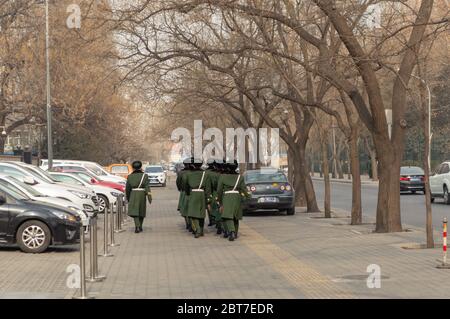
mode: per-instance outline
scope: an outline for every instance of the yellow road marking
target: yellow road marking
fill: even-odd
[[[240,237],[241,241],[267,263],[277,272],[283,276],[288,282],[301,291],[304,296],[308,298],[356,298],[350,292],[338,286],[328,278],[306,264],[302,262],[289,252],[276,245],[254,230],[245,224],[240,224],[240,232],[245,233],[245,237]]]

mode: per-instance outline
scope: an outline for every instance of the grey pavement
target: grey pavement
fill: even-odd
[[[322,214],[306,214],[300,209],[295,216],[287,216],[283,213],[260,213],[244,217],[239,238],[234,242],[230,242],[216,235],[211,227],[203,238],[195,239],[183,229],[183,221],[176,210],[177,194],[171,181],[167,188],[153,188],[154,203],[150,206],[143,233],[135,234],[131,221],[125,226],[127,231],[116,235],[116,240],[121,246],[112,248],[113,257],[99,259],[100,272],[108,277],[103,283],[87,283],[88,294],[97,298],[217,298],[225,299],[248,298],[450,298],[450,287],[447,283],[450,270],[436,269],[437,259],[441,257],[441,248],[429,249],[404,249],[424,242],[425,236],[421,228],[409,227],[411,231],[392,234],[373,234],[373,220],[366,218],[367,223],[360,226],[350,226],[346,211],[334,209],[334,218],[328,219],[322,218]],[[76,247],[53,248],[49,253],[34,255],[21,254],[16,247],[0,248],[0,298],[68,298],[80,292],[66,287],[66,266],[79,261]],[[381,267],[381,288],[368,289],[366,282],[368,276],[367,267],[373,263]],[[103,245],[101,228],[99,234],[99,249]]]

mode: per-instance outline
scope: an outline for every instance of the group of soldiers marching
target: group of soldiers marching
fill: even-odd
[[[243,213],[242,208],[242,204],[245,199],[249,197],[245,183],[242,177],[237,171],[238,165],[237,161],[229,162],[218,160],[208,160],[206,170],[202,169],[203,161],[199,159],[189,158],[183,161],[184,168],[179,173],[177,177],[176,184],[180,194],[178,208],[182,217],[184,218],[187,230],[193,234],[195,238],[204,237],[204,228],[206,215],[208,215],[209,222],[208,226],[215,226],[217,230],[216,233],[233,242],[238,237],[239,222],[242,218]]]

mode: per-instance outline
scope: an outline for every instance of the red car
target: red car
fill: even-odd
[[[80,170],[72,169],[65,169],[62,167],[55,167],[55,168],[51,170],[54,171],[68,173],[76,175],[80,178],[91,184],[95,184],[111,188],[118,190],[122,192],[125,192],[125,186],[121,185],[122,184],[102,180],[97,177],[89,172]]]

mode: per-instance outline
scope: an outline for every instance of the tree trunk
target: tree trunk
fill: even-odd
[[[287,152],[288,156],[288,179],[291,184],[291,185],[295,185],[294,176],[295,156],[293,152],[289,147]]]
[[[358,147],[358,133],[356,132],[351,135],[349,143],[350,159],[350,165],[352,177],[352,200],[351,221],[351,225],[360,225],[362,222],[362,215],[361,192],[361,184],[360,167]]]
[[[388,232],[402,232],[400,206],[400,189],[399,185],[401,158],[402,158],[401,152],[395,150],[391,143],[382,138],[376,138],[375,142],[377,150],[379,162],[379,187],[378,194],[376,226],[375,232],[381,233]]]
[[[320,212],[318,205],[311,177],[309,173],[309,170],[306,164],[306,141],[301,141],[300,146],[298,151],[299,155],[299,168],[300,172],[299,177],[303,183],[305,199],[306,199],[307,212]]]
[[[0,154],[3,154],[4,152],[5,144],[7,139],[6,135],[5,137],[1,136],[0,137]]]
[[[371,153],[371,161],[372,175],[372,179],[373,181],[377,181],[379,180],[378,171],[378,163],[376,154],[378,154],[374,151],[372,152]]]
[[[294,151],[295,156],[294,165],[294,174],[293,178],[294,182],[295,198],[295,206],[298,207],[306,207],[307,205],[305,190],[305,181],[302,175],[302,171],[301,168],[302,164],[302,160],[300,156],[300,149],[299,151],[298,149]]]
[[[325,218],[331,218],[331,191],[330,178],[328,152],[328,147],[326,143],[322,143],[321,148],[323,167],[324,181],[325,193],[324,202]]]
[[[344,175],[342,161],[340,160],[337,161],[337,166],[338,178],[340,179],[344,179]]]

